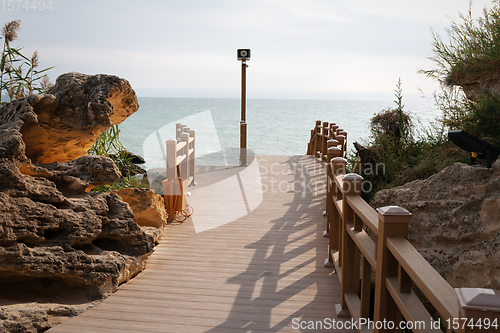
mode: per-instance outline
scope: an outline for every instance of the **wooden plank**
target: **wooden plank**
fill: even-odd
[[[176,145],[177,152],[179,152],[186,146],[186,142],[182,141],[179,141]]]
[[[333,259],[334,266],[335,270],[339,283],[339,285],[341,284],[342,276],[342,269],[340,265],[339,264],[339,251],[337,250],[332,250],[331,255],[331,256]]]
[[[343,200],[341,199],[335,199],[334,197],[333,201],[338,212],[341,217],[341,220],[343,217]]]
[[[422,292],[445,320],[459,317],[459,312],[456,293],[453,288],[447,282],[420,254],[411,244],[407,239],[400,237],[389,237],[387,240],[387,247]]]
[[[398,277],[390,277],[386,279],[387,288],[406,320],[413,325],[419,325],[413,328],[411,332],[432,333],[442,333],[441,329],[433,329],[431,323],[434,320],[413,291],[409,293],[400,293],[398,290]]]
[[[378,213],[367,203],[358,195],[350,195],[345,197],[349,205],[354,211],[356,215],[360,217],[365,224],[377,235],[378,233]]]
[[[333,271],[322,265],[327,243],[322,234],[325,219],[322,215],[325,191],[324,185],[298,192],[264,191],[262,203],[246,215],[216,228],[196,233],[195,223],[208,225],[222,215],[231,213],[231,208],[220,209],[217,204],[209,206],[196,194],[197,190],[245,170],[238,167],[203,167],[196,170],[197,186],[188,188],[194,194],[187,199],[196,211],[204,211],[204,215],[197,221],[190,218],[181,224],[168,226],[160,243],[148,260],[145,271],[120,287],[118,291],[94,308],[53,328],[48,332],[94,332],[98,333],[135,332],[298,332],[304,331],[293,327],[292,319],[320,321],[326,318],[336,318],[334,306],[340,299],[340,287]],[[271,188],[271,181],[290,185],[299,178],[308,181],[324,181],[324,168],[313,157],[293,156],[265,156],[259,161],[262,183]],[[226,189],[218,188],[211,194],[215,197]],[[300,164],[294,172],[287,171]]]
[[[375,244],[368,235],[365,231],[355,231],[353,223],[348,223],[346,229],[351,238],[353,239],[357,246],[361,251],[363,255],[368,261],[371,267],[376,268]]]
[[[360,299],[359,299],[357,294],[355,293],[346,293],[345,295],[345,299],[351,316],[355,322],[359,323],[361,318],[360,314],[361,310]],[[374,330],[368,328],[368,325],[362,325],[364,326],[359,326],[358,332],[363,333],[370,333]],[[366,319],[368,318],[363,318]]]

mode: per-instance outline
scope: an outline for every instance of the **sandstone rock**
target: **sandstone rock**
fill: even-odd
[[[119,123],[138,110],[137,98],[128,81],[109,75],[97,75],[91,76],[78,73],[68,73],[60,76],[46,95],[35,95],[21,101],[7,108],[18,108],[31,110],[17,110],[30,115],[18,129],[22,134],[26,145],[25,154],[34,163],[41,163],[64,162],[76,159],[87,154],[87,150],[91,148],[94,143],[102,132],[113,125]]]
[[[95,186],[112,183],[122,175],[111,159],[100,156],[87,156],[86,151],[90,148],[101,132],[113,124],[119,123],[138,109],[137,99],[128,82],[113,76],[103,75],[90,76],[74,73],[61,75],[49,94],[20,99],[0,107],[0,332],[41,332],[58,323],[65,317],[75,315],[94,305],[123,282],[127,281],[144,269],[146,260],[161,236],[163,228],[138,225],[134,220],[135,216],[129,205],[115,193],[94,193],[88,191]],[[157,204],[151,196],[147,205]]]
[[[99,294],[110,292],[142,270],[148,255],[154,248],[158,232],[154,228],[142,227],[134,222],[134,215],[129,206],[116,193],[88,193],[89,188],[97,185],[108,184],[121,177],[118,169],[111,159],[99,156],[86,156],[86,151],[94,142],[102,131],[123,119],[137,110],[137,98],[127,81],[113,76],[105,75],[90,76],[74,73],[61,75],[49,94],[16,100],[0,107],[0,280],[5,284],[23,277],[35,280],[45,279],[63,282],[67,284],[94,289]]]
[[[165,208],[163,197],[157,194],[153,191],[149,189],[141,189],[127,188],[115,192],[126,202],[128,203],[135,215],[134,221],[139,225],[144,226],[150,226],[158,228],[163,227],[167,224],[168,217]]]
[[[42,177],[55,183],[62,193],[83,193],[90,188],[96,186],[109,184],[119,179],[121,175],[115,163],[109,158],[95,155],[93,156],[84,156],[69,162],[56,162],[49,164],[42,165],[38,164],[34,165],[24,165],[19,168],[22,173],[37,177]]]
[[[409,240],[442,276],[454,287],[476,287],[500,289],[500,255],[497,248],[500,243],[500,160],[497,160],[491,169],[479,168],[460,163],[451,166],[425,180],[418,180],[399,187],[378,192],[370,204],[375,208],[390,205],[397,205],[405,208],[413,214],[409,228]]]

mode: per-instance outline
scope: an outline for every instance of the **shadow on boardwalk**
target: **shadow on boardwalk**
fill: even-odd
[[[249,182],[238,175],[252,168],[230,167],[200,167],[196,177],[199,186],[191,188],[192,194],[188,199],[195,212],[192,217],[181,225],[169,226],[163,239],[149,260],[145,271],[128,283],[97,307],[54,328],[49,332],[210,332],[345,332],[327,327],[335,317],[334,305],[340,301],[339,282],[331,269],[322,267],[327,254],[327,240],[321,235],[325,227],[324,207],[325,197],[323,164],[307,156],[257,156],[256,181]]]

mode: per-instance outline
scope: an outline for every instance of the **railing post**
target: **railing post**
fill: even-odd
[[[188,151],[189,145],[189,134],[184,132],[180,134],[180,141],[184,143],[185,143],[185,145],[182,151],[182,155],[185,155],[185,158],[180,167],[180,171],[181,173],[180,177],[184,180],[189,178],[189,155]]]
[[[340,156],[337,151],[329,148],[337,147],[338,141],[334,140],[328,140],[327,143],[328,148],[327,157],[326,169],[327,181],[326,206],[327,216],[332,213],[333,208],[333,196],[332,189],[331,185],[335,183],[333,181],[332,170],[332,166],[330,162],[333,158]],[[328,217],[327,219],[327,230],[323,232],[323,237],[329,237],[329,228]]]
[[[327,156],[328,151],[326,150],[328,149],[327,146],[328,135],[329,123],[327,122],[323,122],[321,140],[321,160],[324,161]]]
[[[321,146],[322,142],[321,137],[322,132],[321,129],[321,120],[317,120],[316,122],[315,133],[316,138],[315,143],[314,154],[312,154],[316,157],[319,151],[320,152],[321,150]]]
[[[379,222],[378,227],[377,243],[376,247],[377,253],[376,258],[377,262],[375,288],[374,319],[374,323],[395,319],[399,311],[395,303],[389,293],[386,287],[386,277],[397,276],[398,272],[398,265],[397,261],[391,254],[386,245],[388,237],[402,237],[407,238],[408,232],[408,227],[410,220],[412,214],[405,209],[397,206],[387,206],[377,209]],[[388,331],[383,328],[379,329],[375,327],[373,332],[375,333]]]
[[[454,331],[458,333],[474,333],[494,331],[498,331],[498,327],[500,316],[500,292],[491,289],[477,288],[455,288],[459,309],[459,318],[464,318],[458,321],[461,325],[460,329]],[[487,329],[485,326],[489,324]]]
[[[166,161],[166,178],[168,179],[172,179],[176,178],[176,173],[177,151],[177,141],[175,140],[167,140],[166,143],[166,152],[167,156]]]
[[[340,214],[337,210],[333,201],[339,197],[339,190],[335,181],[335,176],[346,173],[345,172],[347,160],[341,157],[336,157],[331,159],[329,164],[331,164],[330,168],[332,172],[331,172],[328,183],[330,198],[328,199],[329,209],[327,207],[327,223],[329,232],[328,255],[328,264],[333,265],[334,263],[333,252],[339,249],[340,242],[341,218]],[[331,150],[330,153],[335,150]],[[339,150],[334,151],[338,152]]]
[[[185,128],[187,128],[187,125],[179,123],[177,123],[176,126],[176,139],[179,143],[180,139],[180,134],[183,133]]]
[[[195,178],[195,160],[196,146],[196,142],[195,135],[196,131],[192,129],[191,128],[188,132],[190,139],[192,139],[192,144],[191,142],[192,147],[191,147],[193,151],[192,152],[190,159],[190,167],[189,165],[190,175],[188,176],[192,176],[192,180],[191,184],[194,185],[196,185]]]
[[[180,123],[176,123],[176,140],[179,141],[180,137],[181,136],[179,136],[182,131],[182,126],[184,126]]]
[[[337,125],[334,123],[330,123],[329,135],[329,139],[334,139],[335,135],[335,129],[333,127]]]
[[[178,188],[178,184],[177,177],[179,176],[176,171],[177,155],[177,140],[166,140],[166,179],[162,181],[162,185],[165,203],[165,206],[169,215],[169,218],[173,218],[175,214],[176,207],[174,201],[175,196],[179,195]]]
[[[331,124],[331,138],[334,139],[336,135],[336,131],[339,127],[338,125],[334,123],[335,124]]]
[[[341,308],[344,310],[348,310],[345,298],[345,293],[352,293],[359,294],[360,284],[360,251],[353,240],[348,233],[346,229],[350,228],[349,224],[354,225],[355,215],[354,211],[349,205],[347,201],[347,196],[360,196],[362,187],[363,177],[355,173],[352,173],[342,176],[343,184],[343,199],[342,238],[342,249],[340,253],[340,265],[342,266],[341,291]]]
[[[338,134],[344,136],[344,140],[342,148],[343,152],[344,152],[344,156],[346,155],[347,149],[347,132],[345,130],[341,130],[343,131],[338,132]]]
[[[338,134],[335,137],[335,138],[339,143],[340,148],[342,152],[342,157],[346,157],[345,150],[345,136]]]

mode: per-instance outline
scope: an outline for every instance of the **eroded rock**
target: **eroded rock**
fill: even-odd
[[[35,95],[18,103],[29,104],[36,116],[25,120],[19,130],[23,135],[23,139],[26,144],[25,155],[35,163],[45,164],[55,162],[64,162],[73,160],[85,155],[103,131],[115,124],[118,124],[139,109],[137,98],[128,81],[111,75],[95,75],[91,76],[78,73],[68,73],[60,76],[46,95]]]
[[[152,252],[157,238],[157,232],[134,222],[134,214],[128,205],[116,193],[88,193],[93,186],[112,183],[120,177],[120,172],[112,160],[101,156],[87,156],[86,152],[105,129],[112,125],[120,122],[138,109],[137,97],[127,81],[114,76],[104,75],[91,76],[75,73],[61,75],[47,94],[17,100],[0,107],[0,279],[5,283],[19,277],[60,281],[72,285],[93,288],[100,294],[107,293],[142,270],[148,254]]]
[[[409,240],[442,276],[455,288],[474,287],[500,289],[500,254],[498,250],[500,243],[500,160],[493,164],[491,169],[473,167],[462,163],[457,163],[426,179],[414,181],[402,186],[378,192],[370,204],[375,208],[390,205],[397,205],[405,208],[413,214],[409,228]]]
[[[163,197],[157,194],[153,191],[149,189],[127,188],[115,192],[126,202],[127,202],[133,211],[135,216],[134,221],[141,226],[150,226],[158,228],[164,227],[167,224],[168,218],[165,208]]]

